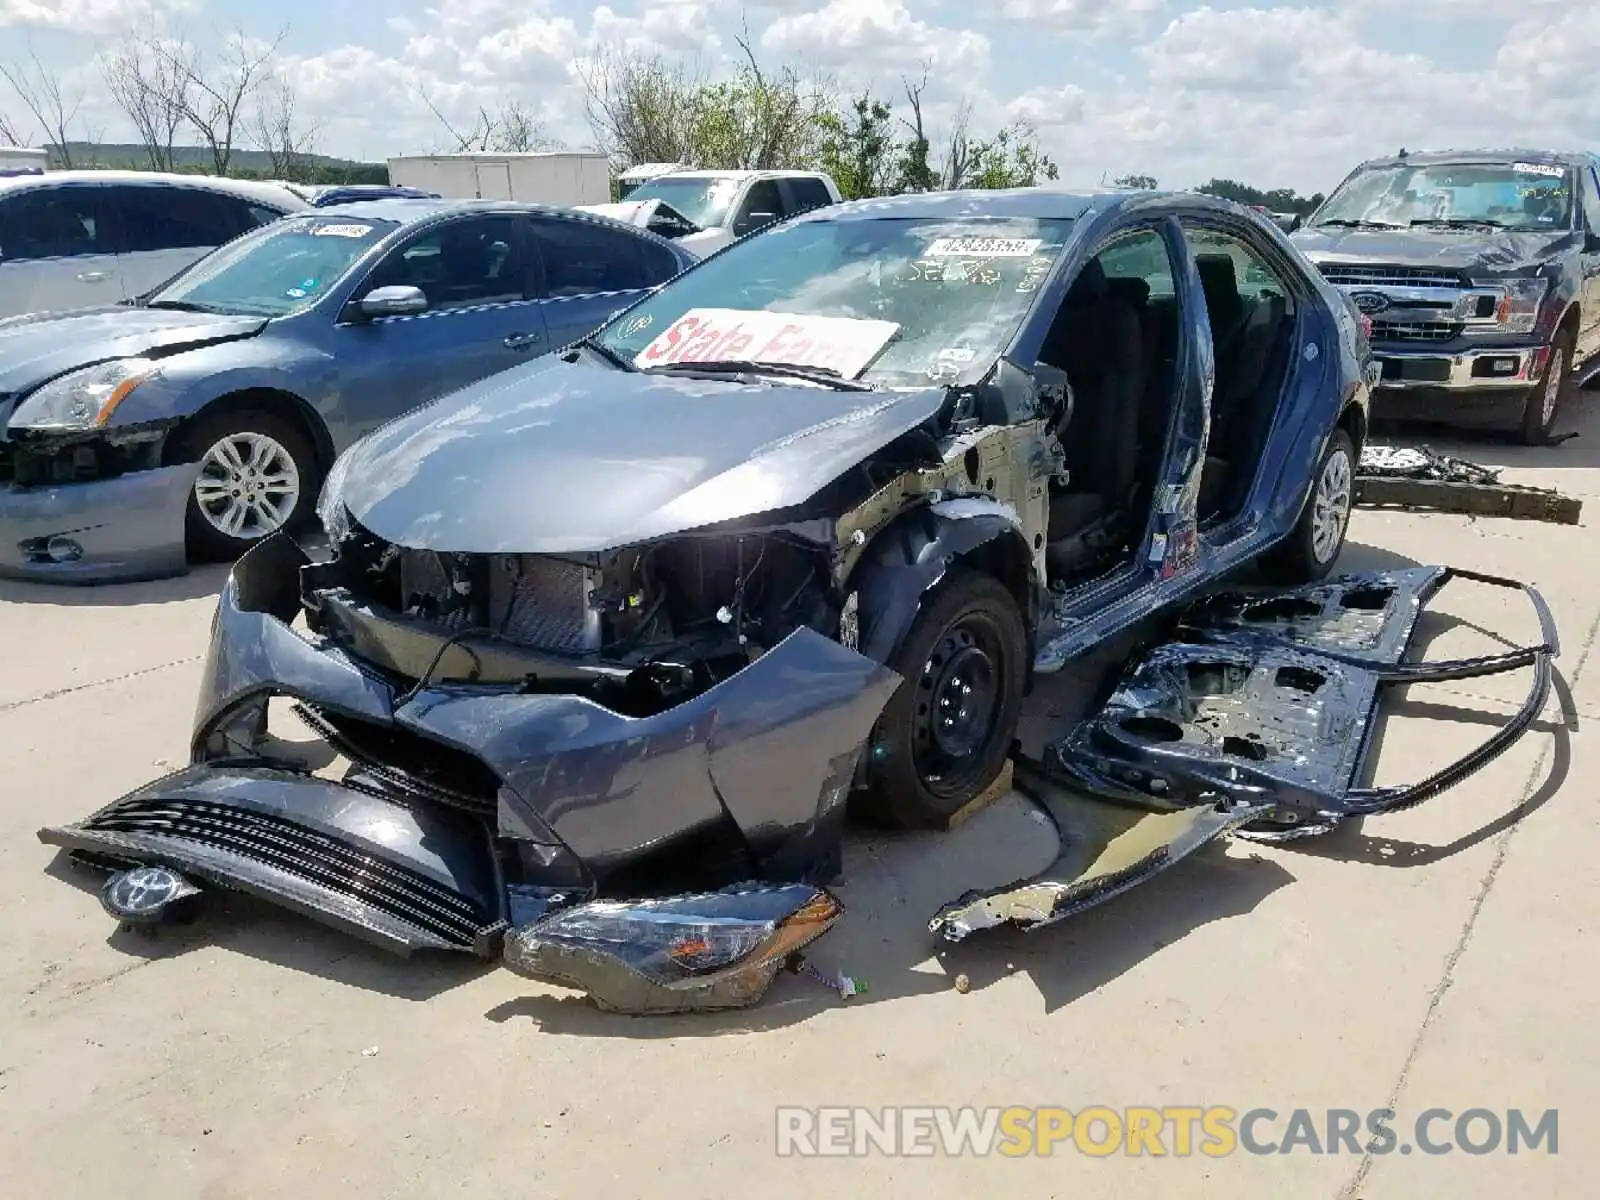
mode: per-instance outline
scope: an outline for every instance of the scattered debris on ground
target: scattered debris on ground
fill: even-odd
[[[1427,449],[1370,443],[1361,451],[1355,483],[1357,505],[1501,517],[1573,525],[1580,522],[1582,501],[1553,489],[1499,482],[1501,471]]]

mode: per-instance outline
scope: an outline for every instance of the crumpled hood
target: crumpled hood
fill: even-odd
[[[1570,231],[1519,231],[1476,229],[1443,230],[1420,227],[1407,230],[1379,230],[1308,227],[1296,232],[1291,238],[1313,262],[1380,263],[1390,265],[1497,274],[1529,269],[1574,246],[1576,235]]]
[[[263,318],[143,309],[129,306],[113,306],[63,314],[37,313],[0,321],[0,394],[24,392],[66,371],[120,358],[152,354],[257,334],[267,324]]]
[[[649,220],[657,205],[657,200],[626,200],[625,201],[575,206],[575,211],[583,212],[606,217],[627,224],[643,228],[648,226]]]
[[[864,457],[937,414],[945,394],[937,388],[908,392],[841,392],[808,385],[755,384],[633,373],[551,357],[499,375],[438,400],[375,431],[352,447],[329,482],[359,524],[386,541],[413,548],[470,553],[579,553],[603,550],[801,503]]]

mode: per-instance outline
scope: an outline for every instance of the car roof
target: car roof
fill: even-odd
[[[795,177],[821,177],[822,172],[811,170],[768,170],[734,169],[723,170],[711,169],[675,169],[653,176],[647,183],[669,178],[708,179],[730,179],[743,181],[760,178]]]
[[[638,226],[604,215],[557,206],[510,201],[466,199],[381,198],[370,200],[361,200],[324,208],[309,208],[293,215],[337,221],[349,218],[394,222],[405,228],[450,215],[471,213],[540,215],[609,226],[679,251],[672,242]]]
[[[956,219],[966,217],[1064,218],[1069,219],[1151,197],[1183,194],[1125,190],[1073,191],[1056,188],[1034,187],[990,190],[984,189],[915,193],[846,202],[812,210],[795,218],[795,222],[858,220],[886,218],[927,218]],[[1207,197],[1182,197],[1203,202]]]
[[[77,183],[161,185],[219,192],[289,210],[299,210],[308,206],[305,200],[283,185],[274,182],[228,179],[205,175],[124,170],[82,170],[74,169],[11,177],[0,179],[0,192],[10,192]]]
[[[1395,155],[1372,159],[1362,163],[1362,167],[1374,167],[1408,165],[1443,165],[1477,163],[1526,162],[1557,165],[1583,165],[1590,161],[1591,155],[1583,150],[1577,152],[1520,148],[1503,148],[1499,149],[1448,149],[1407,152],[1405,156]]]

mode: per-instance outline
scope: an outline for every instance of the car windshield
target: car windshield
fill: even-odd
[[[954,380],[986,369],[1011,340],[1070,236],[1071,219],[964,220],[885,218],[806,221],[773,229],[731,247],[688,272],[613,320],[596,336],[604,352],[644,369],[690,363],[743,362],[805,367],[887,387],[914,387]]]
[[[740,188],[740,180],[733,178],[715,178],[675,176],[662,176],[648,181],[627,193],[627,200],[636,201],[658,198],[665,200],[678,212],[701,228],[713,228],[721,225]]]
[[[393,222],[328,215],[285,218],[221,247],[151,295],[145,303],[150,307],[170,307],[274,317],[291,315],[315,304],[364,254],[398,226]]]
[[[1433,224],[1490,225],[1523,230],[1565,229],[1571,224],[1572,188],[1570,169],[1558,164],[1528,162],[1474,163],[1415,165],[1401,164],[1363,170],[1340,187],[1317,215],[1315,225],[1374,225],[1404,227]]]

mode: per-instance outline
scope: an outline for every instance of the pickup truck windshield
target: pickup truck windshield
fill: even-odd
[[[892,387],[913,387],[968,377],[987,368],[1010,341],[1056,263],[1071,233],[1071,219],[961,220],[887,218],[812,221],[778,227],[733,246],[681,276],[609,323],[596,337],[607,354],[641,368],[683,368],[692,363],[769,363],[836,373],[839,378]]]
[[[369,250],[397,227],[394,222],[330,216],[283,218],[217,249],[151,295],[145,303],[151,307],[167,307],[271,317],[289,316],[316,303]]]
[[[1358,173],[1335,192],[1315,218],[1314,225],[1387,226],[1404,228],[1431,224],[1497,227],[1518,230],[1555,230],[1569,228],[1572,215],[1572,182],[1570,169],[1559,164],[1522,162],[1392,165],[1372,168]]]
[[[657,198],[665,200],[673,209],[704,230],[721,226],[740,188],[739,179],[672,176],[663,176],[646,182],[628,193],[627,200],[635,201]]]

